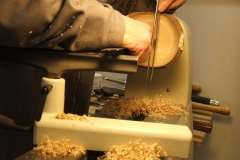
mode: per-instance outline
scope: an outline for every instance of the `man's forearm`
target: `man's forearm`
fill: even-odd
[[[111,6],[103,5],[95,0],[86,0],[82,1],[72,0],[63,1],[45,0],[38,1],[26,0],[22,1],[10,0],[0,0],[0,9],[3,11],[0,16],[0,45],[15,47],[30,47],[49,48],[53,48],[58,45],[70,50],[75,50],[92,49],[116,46],[120,46],[121,44],[125,28],[124,20],[121,14],[113,10]]]

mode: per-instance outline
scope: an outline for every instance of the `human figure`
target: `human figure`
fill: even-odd
[[[14,47],[54,48],[58,46],[71,51],[82,50],[90,50],[99,48],[116,47],[123,47],[129,49],[132,55],[138,56],[140,62],[145,61],[152,49],[151,46],[151,28],[147,25],[141,22],[129,18],[121,14],[117,11],[113,9],[111,5],[126,15],[128,13],[135,11],[142,11],[144,10],[153,11],[155,7],[156,3],[154,0],[98,0],[76,0],[42,0],[38,1],[26,0],[0,0],[0,8],[2,12],[0,15],[0,45]],[[165,0],[160,3],[159,7],[160,11],[165,11],[169,9],[176,8],[175,4],[179,5],[186,0]],[[110,4],[108,4],[99,2],[106,2]]]

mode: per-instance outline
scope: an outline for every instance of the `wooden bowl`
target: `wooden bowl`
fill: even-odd
[[[167,67],[171,65],[178,59],[181,54],[183,47],[183,40],[184,38],[183,31],[182,27],[177,18],[172,15],[168,14],[161,14],[160,16],[160,20],[158,34],[158,39],[156,43],[156,48],[154,64],[153,66],[156,68],[161,67]],[[154,18],[154,13],[152,12],[136,12],[129,15],[128,16],[133,19],[143,22],[147,24],[153,28]],[[149,59],[143,63],[138,64],[144,67],[148,67],[148,62],[150,59],[150,67],[152,67],[153,55],[153,50],[152,52]]]

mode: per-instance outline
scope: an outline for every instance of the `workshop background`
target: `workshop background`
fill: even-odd
[[[235,160],[240,159],[240,154],[239,150],[240,146],[240,116],[237,114],[240,114],[240,29],[240,0],[188,0],[182,7],[178,9],[175,15],[185,21],[191,31],[191,40],[193,59],[193,84],[200,85],[202,88],[201,96],[203,96],[219,100],[221,106],[227,107],[231,109],[231,115],[227,116],[216,114],[215,113],[212,121],[213,125],[212,133],[206,135],[201,146],[199,147],[194,147],[194,160]],[[26,136],[21,132],[11,131],[0,130],[2,132],[4,131],[15,136],[15,132],[21,137],[23,137],[30,142],[32,141],[32,135]],[[25,148],[18,146],[21,142],[18,137],[10,136],[17,143],[12,147],[19,148],[19,152],[26,152]],[[114,74],[109,75],[116,78],[125,79],[126,75],[119,76]],[[31,144],[27,143],[27,148],[32,148]],[[7,156],[1,154],[0,159]],[[3,141],[6,137],[1,137]],[[119,85],[119,89],[123,86]],[[24,138],[22,141],[25,142]]]
[[[193,84],[201,85],[202,89],[201,96],[203,96],[219,100],[221,106],[229,107],[231,110],[231,115],[229,116],[214,114],[212,133],[206,136],[201,147],[194,147],[194,160],[233,160],[240,159],[240,154],[239,150],[240,146],[240,84],[240,17],[239,19],[240,11],[240,0],[188,0],[176,13],[175,15],[185,21],[188,25],[191,31],[193,59]]]

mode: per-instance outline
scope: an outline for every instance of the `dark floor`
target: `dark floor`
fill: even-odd
[[[34,146],[32,142],[33,142],[33,137],[32,130],[26,132],[13,130],[2,128],[0,128],[0,159],[3,160],[12,160],[16,158],[30,150],[33,149]]]

